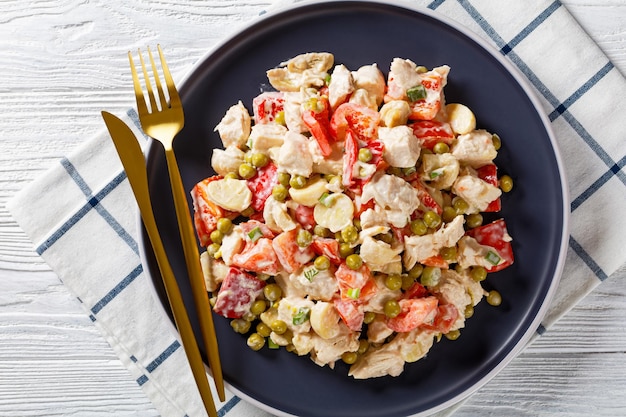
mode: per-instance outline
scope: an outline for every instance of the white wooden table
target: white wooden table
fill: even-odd
[[[225,1],[163,0],[159,1],[93,0],[0,0],[0,416],[157,416],[157,412],[59,279],[35,253],[31,243],[8,213],[4,205],[17,191],[104,126],[98,112],[104,108],[119,115],[134,104],[125,50],[162,43],[171,68],[183,71],[206,52],[207,46],[255,16],[272,2],[268,0]],[[480,391],[458,412],[457,416],[626,416],[626,269],[625,265]],[[626,74],[626,0],[561,0],[621,71]]]

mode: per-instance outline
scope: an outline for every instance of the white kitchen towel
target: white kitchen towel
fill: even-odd
[[[490,42],[524,74],[536,90],[552,123],[564,160],[571,196],[571,234],[566,264],[560,285],[538,334],[545,332],[553,323],[626,261],[626,220],[615,213],[626,213],[626,181],[623,131],[626,112],[626,80],[558,1],[540,0],[525,2],[510,0],[415,0],[406,4],[430,8],[459,22]],[[137,241],[137,215],[131,191],[108,134],[103,130],[18,194],[9,204],[10,211],[34,243],[37,251],[83,304],[88,314],[161,414],[166,417],[205,416],[198,394],[191,388],[194,383],[180,342],[168,329],[169,325],[150,289],[149,279],[143,271]],[[271,416],[227,392],[227,402],[218,405],[220,417]],[[130,111],[123,117],[141,139],[135,112]],[[277,1],[276,8],[293,2]],[[35,206],[47,210],[30,210]]]

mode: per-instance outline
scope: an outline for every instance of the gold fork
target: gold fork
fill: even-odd
[[[215,330],[205,282],[203,276],[198,248],[185,191],[172,145],[175,137],[182,130],[184,123],[184,115],[181,101],[163,55],[161,47],[157,45],[162,70],[169,97],[169,103],[164,93],[157,67],[150,49],[148,47],[148,54],[156,87],[156,96],[140,49],[139,51],[140,62],[151,109],[148,109],[131,52],[128,53],[132,75],[139,117],[142,128],[147,135],[160,142],[164,147],[168,170],[184,255],[203,338],[207,351],[209,365],[220,400],[225,401],[223,379]]]

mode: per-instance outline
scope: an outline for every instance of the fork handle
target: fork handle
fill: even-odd
[[[170,147],[165,149],[167,165],[182,244],[194,300],[202,331],[203,340],[206,347],[209,365],[215,384],[218,395],[221,401],[225,401],[225,392],[217,342],[212,314],[205,282],[200,261],[200,256],[184,187],[173,149]]]

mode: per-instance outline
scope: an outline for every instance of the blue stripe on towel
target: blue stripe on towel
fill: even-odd
[[[590,197],[602,186],[615,175],[619,178],[624,178],[624,172],[622,171],[626,165],[626,156],[619,161],[611,167],[591,185],[576,198],[572,201],[571,206],[571,211],[574,211],[583,203]]]
[[[150,373],[157,369],[160,364],[161,364],[177,350],[182,345],[176,340],[167,348],[155,359],[146,366],[146,370]]]
[[[522,41],[539,26],[561,6],[561,4],[558,0],[555,1],[549,6],[541,13],[528,25],[516,36],[509,42],[506,45],[502,46],[500,50],[502,54],[506,55],[516,46]]]
[[[562,114],[574,103],[595,85],[599,81],[608,73],[615,67],[610,61],[593,76],[582,86],[576,91],[568,98],[556,107],[556,109],[549,115],[549,119],[553,121],[559,117]]]
[[[431,2],[427,7],[433,10],[437,9],[442,4],[447,0],[435,0]]]
[[[85,195],[87,202],[64,223],[56,230],[42,243],[36,248],[36,252],[41,255],[48,249],[87,214],[94,208],[127,244],[137,255],[139,251],[137,243],[133,238],[105,208],[99,203],[119,185],[126,177],[124,172],[117,175],[96,194],[93,196],[91,190],[69,160],[64,159],[60,162],[74,181]]]
[[[600,281],[604,281],[608,276],[593,259],[582,247],[574,238],[570,236],[569,245],[574,251],[593,272]]]
[[[139,386],[141,386],[147,382],[148,382],[149,378],[145,375],[141,375],[136,381]]]
[[[224,406],[219,409],[217,413],[218,417],[222,417],[224,416],[234,407],[241,401],[239,397],[235,396],[233,396],[229,401],[224,404]]]
[[[112,289],[99,301],[93,306],[91,310],[94,315],[100,311],[112,300],[138,276],[143,272],[143,268],[141,264],[136,267],[125,277]]]

